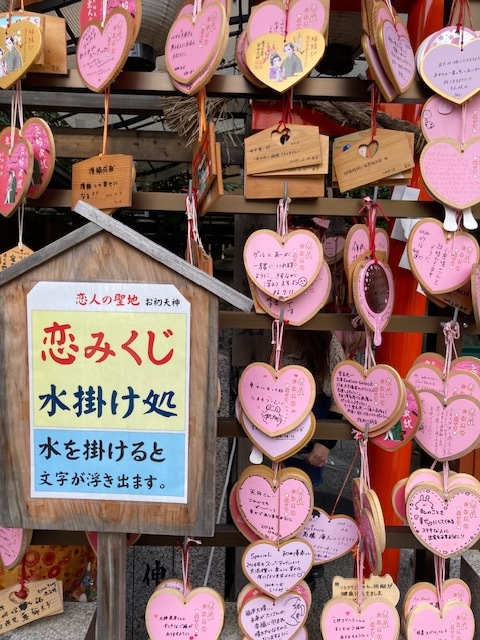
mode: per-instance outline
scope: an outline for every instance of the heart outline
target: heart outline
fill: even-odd
[[[91,20],[81,32],[78,40],[76,53],[77,69],[82,81],[88,88],[97,93],[101,92],[114,81],[123,68],[133,45],[133,21],[129,12],[121,8],[116,8],[108,14],[104,24],[98,20]],[[105,46],[102,41],[107,33],[108,53],[105,55]],[[115,32],[116,37],[109,39],[109,33]],[[92,50],[94,44],[96,49]]]

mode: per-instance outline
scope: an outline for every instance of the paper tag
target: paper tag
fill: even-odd
[[[339,188],[343,192],[398,174],[413,167],[414,163],[412,148],[412,143],[408,140],[413,138],[413,133],[381,129],[377,129],[375,138],[372,142],[371,130],[366,130],[335,139],[333,149],[333,161]]]

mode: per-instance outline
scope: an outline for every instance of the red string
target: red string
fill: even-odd
[[[377,127],[377,116],[378,108],[380,101],[380,93],[377,86],[374,82],[371,87],[371,105],[370,103],[371,111],[371,139],[372,143],[375,140]]]
[[[378,261],[376,254],[375,238],[376,230],[376,223],[378,212],[388,221],[389,220],[380,204],[376,201],[374,201],[368,196],[363,197],[364,204],[359,211],[359,216],[367,216],[367,225],[369,236],[369,249],[373,260],[377,265]]]
[[[28,591],[25,586],[27,581],[26,574],[26,555],[25,553],[22,559],[21,570],[20,587],[19,591],[15,592],[15,596],[20,599],[25,600],[28,595]]]
[[[285,0],[284,4],[285,10],[285,16],[284,35],[284,41],[286,41],[287,33],[287,29],[289,10],[290,0]]]

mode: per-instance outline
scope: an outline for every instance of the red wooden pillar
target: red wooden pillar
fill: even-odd
[[[392,490],[397,481],[409,475],[410,471],[412,445],[409,443],[396,452],[391,453],[383,450],[373,444],[369,445],[369,462],[371,485],[376,492],[381,503],[386,525],[397,525],[401,523],[393,510],[391,499]],[[411,272],[397,266],[405,246],[403,242],[392,240],[389,264],[393,272],[396,296],[394,314],[405,315],[424,315],[426,310],[426,297],[416,292],[417,283]],[[383,333],[382,344],[376,351],[376,363],[390,363],[402,377],[406,375],[414,360],[422,351],[423,334],[407,333]],[[424,38],[444,26],[444,0],[416,0],[409,8],[408,29],[413,49],[416,50]],[[400,549],[387,549],[383,555],[383,574],[389,573],[396,582],[398,578]],[[422,105],[403,105],[402,117],[413,122],[418,122]],[[432,199],[426,193],[417,163],[414,169],[411,186],[421,189],[420,200]],[[383,109],[388,113],[388,104]]]

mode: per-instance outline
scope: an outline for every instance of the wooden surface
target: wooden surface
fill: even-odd
[[[290,215],[306,215],[358,217],[359,212],[363,205],[363,200],[355,198],[316,198],[312,197],[296,201],[290,206]],[[272,196],[270,200],[246,200],[242,194],[225,194],[211,209],[210,213],[219,213],[239,215],[251,214],[258,215],[270,215],[275,214],[278,197]],[[444,209],[440,203],[431,201],[412,202],[408,201],[386,201],[381,203],[388,218],[416,218],[433,217],[443,220],[444,216]],[[134,209],[185,213],[185,194],[154,192],[134,192],[132,196],[132,205]],[[49,189],[36,202],[36,207],[50,207],[71,210],[71,190]],[[475,217],[480,218],[480,205],[476,205],[472,210]]]
[[[118,533],[105,533],[99,532],[97,539],[97,558],[98,562],[97,581],[97,640],[126,640],[126,586],[127,582],[126,559],[126,536]]]
[[[215,447],[217,396],[218,301],[216,296],[169,268],[110,234],[102,232],[72,246],[47,260],[28,269],[30,257],[22,261],[24,272],[16,277],[5,278],[0,287],[1,356],[0,459],[0,522],[5,526],[38,529],[47,528],[120,532],[154,532],[159,533],[213,535],[214,525]],[[30,453],[26,294],[38,281],[114,281],[174,284],[191,303],[191,331],[189,453],[191,461],[188,488],[188,505],[94,500],[34,499],[30,497]]]

